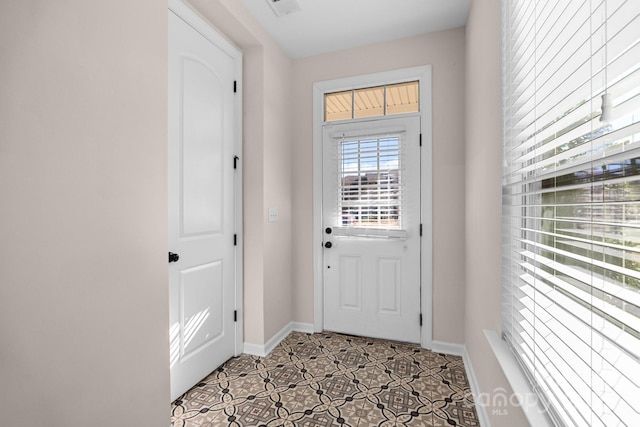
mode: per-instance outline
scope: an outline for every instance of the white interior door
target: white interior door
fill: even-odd
[[[170,286],[170,330],[171,396],[173,401],[233,355],[235,350],[235,329],[234,318],[236,281],[234,235],[235,231],[234,192],[234,60],[170,10],[169,17],[169,249],[180,256],[169,264]]]
[[[343,333],[419,343],[420,336],[420,118],[415,116],[372,121],[325,125],[323,139],[323,255],[324,329]]]

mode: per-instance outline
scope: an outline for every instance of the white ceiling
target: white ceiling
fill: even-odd
[[[464,26],[466,22],[471,0],[297,0],[302,10],[278,18],[266,0],[240,0],[291,58],[298,58],[370,44],[436,31]]]

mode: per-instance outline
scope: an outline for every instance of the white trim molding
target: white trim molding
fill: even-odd
[[[207,20],[197,11],[188,4],[182,0],[168,0],[168,9],[172,11],[178,16],[186,22],[198,32],[232,58],[242,57],[242,52],[240,48],[227,38],[211,23]]]
[[[314,333],[314,328],[312,324],[297,322],[290,322],[263,345],[248,343],[244,343],[244,353],[261,357],[265,357],[284,339],[292,332]]]
[[[519,399],[521,408],[524,414],[531,426],[542,427],[552,427],[555,425],[548,416],[548,412],[535,392],[532,388],[530,383],[507,344],[499,335],[495,330],[484,330],[484,333],[490,346],[512,389],[514,395]]]
[[[464,345],[462,344],[446,343],[448,342],[437,341],[433,340],[431,345],[430,350],[434,352],[463,357],[466,350]]]
[[[491,427],[490,420],[484,400],[480,398],[480,390],[475,372],[468,353],[465,346],[464,348],[462,356],[470,388],[473,396],[479,423],[483,427]]]
[[[430,349],[432,342],[432,235],[432,98],[431,65],[416,67],[319,82],[313,84],[313,226],[314,328],[315,332],[321,332],[323,328],[323,282],[322,253],[321,249],[322,239],[322,148],[324,117],[324,93],[418,80],[420,88],[420,116],[422,140],[421,161],[421,222],[423,226],[423,234],[421,244],[421,308],[423,323],[421,331],[421,346]]]

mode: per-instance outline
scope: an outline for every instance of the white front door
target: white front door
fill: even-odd
[[[234,192],[234,60],[170,10],[169,20],[169,250],[180,257],[169,262],[170,290],[170,339],[171,397],[173,401],[233,355],[235,350],[235,327],[234,318],[236,281],[234,235],[235,231]]]
[[[420,336],[420,117],[413,116],[400,118],[386,118],[373,121],[325,125],[323,131],[323,241],[324,329],[337,332],[418,343]]]

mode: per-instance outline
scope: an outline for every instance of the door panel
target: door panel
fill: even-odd
[[[340,279],[339,283],[340,297],[340,305],[343,310],[351,310],[362,311],[362,257],[356,256],[341,256],[339,261],[340,269]]]
[[[378,314],[391,315],[397,316],[401,314],[401,308],[400,304],[401,294],[401,279],[400,258],[378,258],[377,284],[378,292]]]
[[[223,286],[222,261],[217,261],[209,264],[186,269],[180,271],[180,298],[181,302],[180,313],[180,322],[184,330],[184,357],[187,358],[195,351],[214,340],[218,339],[223,332],[223,322],[221,316],[224,309],[222,305],[223,299]]]
[[[173,13],[169,12],[169,250],[179,254],[178,262],[169,263],[170,298],[171,380],[171,398],[174,400],[231,357],[235,351],[235,260],[234,237],[235,229],[234,192],[234,103],[233,82],[235,78],[235,63],[233,59]]]
[[[419,136],[420,122],[418,116],[370,121],[325,125],[323,149],[323,224],[325,248],[323,254],[324,329],[344,333],[420,343],[420,159]]]
[[[224,184],[224,169],[222,165],[222,154],[224,131],[224,94],[219,76],[214,72],[199,58],[183,58],[182,84],[183,133],[180,141],[182,158],[182,223],[181,234],[186,235],[201,235],[205,233],[221,233],[224,207],[221,203]]]

